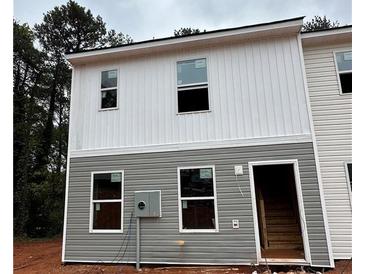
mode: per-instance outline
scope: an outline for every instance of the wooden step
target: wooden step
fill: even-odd
[[[269,233],[277,233],[275,232],[284,233],[282,232],[289,233],[296,233],[301,230],[300,229],[298,225],[294,224],[287,224],[283,225],[272,225],[267,227],[268,234]]]
[[[291,237],[293,236],[297,236],[301,237],[300,232],[298,235],[298,231],[289,231],[291,232],[285,231],[281,231],[277,232],[270,232],[266,235],[268,235],[268,237],[285,236]]]
[[[278,248],[295,249],[299,249],[303,247],[301,242],[300,241],[292,242],[284,242],[272,241],[268,241],[268,247],[273,248]]]
[[[269,203],[269,204],[265,202],[266,208],[272,210],[286,210],[284,211],[290,210],[290,211],[292,210],[292,206],[288,204],[276,203]]]
[[[272,217],[274,218],[267,218],[266,220],[267,226],[272,225],[298,225],[298,224],[295,218],[278,218]]]
[[[284,249],[265,249],[267,250],[262,249],[261,251],[262,253],[262,257],[265,258],[276,258],[291,259],[289,258],[296,259],[304,259],[304,251],[302,250],[296,250],[290,249],[292,250]]]
[[[269,212],[269,209],[266,213],[266,216],[267,218],[272,217],[289,217],[293,218],[294,217],[294,213],[291,211],[274,210],[270,210]]]
[[[301,243],[297,244],[298,243],[282,242],[277,242],[279,241],[271,242],[269,240],[269,249],[298,249],[298,250],[303,248],[303,245]]]
[[[271,241],[277,241],[294,242],[302,242],[302,237],[299,235],[295,234],[289,235],[291,234],[280,234],[278,233],[274,234],[270,233],[269,235],[268,233],[268,240]]]
[[[285,222],[287,222],[287,224],[294,224],[298,224],[298,220],[297,222],[296,218],[289,216],[271,216],[266,218],[267,221],[272,221],[272,223],[275,223],[286,224]]]

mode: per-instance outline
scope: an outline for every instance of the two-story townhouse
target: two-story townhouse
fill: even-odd
[[[132,263],[165,264],[238,265],[263,263],[294,264],[329,267],[334,265],[323,192],[319,172],[317,155],[313,143],[314,138],[309,99],[306,83],[300,31],[304,20],[299,18],[208,32],[195,35],[152,40],[114,47],[71,53],[67,57],[73,67],[65,214],[62,262],[91,262]],[[142,191],[158,191],[161,206],[154,218],[136,218],[136,212],[144,209],[145,203],[135,205],[135,198]]]
[[[352,208],[351,204],[352,182],[352,81],[352,25],[334,29],[312,32],[302,33],[302,41],[306,73],[317,146],[322,180],[334,257],[336,259],[350,259],[352,255]]]

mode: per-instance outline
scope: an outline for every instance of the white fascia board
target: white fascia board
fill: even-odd
[[[300,34],[300,37],[302,41],[303,46],[308,46],[326,43],[336,42],[351,41],[352,39],[352,26],[348,26],[350,27],[337,28],[328,30],[309,32],[305,32]]]
[[[182,48],[188,46],[195,46],[211,42],[215,43],[246,38],[250,39],[257,38],[267,38],[268,36],[296,34],[299,33],[303,23],[303,18],[298,18],[296,19],[276,22],[266,24],[262,24],[227,30],[209,32],[198,35],[167,39],[160,39],[133,44],[120,47],[108,48],[103,49],[86,51],[77,53],[71,53],[66,55],[66,58],[72,65],[83,64],[88,62],[99,61],[105,58],[110,58],[119,57],[127,55],[147,53],[151,51],[178,48]]]
[[[352,33],[352,25],[351,27],[337,28],[326,30],[320,31],[306,32],[302,32],[301,34],[301,38],[304,39],[310,38],[327,36],[334,35],[344,34],[348,33]]]

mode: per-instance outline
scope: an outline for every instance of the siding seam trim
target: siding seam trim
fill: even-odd
[[[174,144],[150,146],[139,147],[115,148],[92,149],[88,150],[75,150],[70,152],[72,158],[113,155],[128,154],[148,153],[159,152],[176,151],[193,150],[206,149],[217,148],[240,147],[248,146],[265,145],[285,144],[292,143],[301,143],[312,142],[311,134],[305,134],[301,135],[296,135],[277,137],[271,137],[244,139],[228,140],[209,142],[202,142],[183,144]]]
[[[65,193],[64,214],[63,233],[62,246],[62,250],[61,261],[65,263],[65,253],[66,241],[67,221],[68,197],[69,187],[69,183],[70,163],[71,152],[70,147],[70,143],[68,144],[67,157],[66,180]],[[72,103],[72,98],[70,98],[70,111],[69,126],[68,139],[70,142],[71,130],[71,123]],[[75,82],[75,73],[76,75],[75,69],[72,69],[72,83],[71,90],[74,90]]]
[[[322,211],[325,229],[326,235],[327,246],[328,250],[330,265],[333,269],[334,265],[335,267],[334,262],[332,244],[330,236],[326,206],[324,196],[322,180],[320,169],[319,157],[318,153],[318,149],[315,135],[313,118],[311,109],[309,93],[308,85],[305,68],[304,60],[303,47],[300,35],[298,34],[297,39],[299,47],[298,50],[300,55],[301,67],[303,77],[303,81],[307,107],[309,118],[313,149],[316,166],[317,173],[317,177],[319,188],[319,192],[321,201]]]

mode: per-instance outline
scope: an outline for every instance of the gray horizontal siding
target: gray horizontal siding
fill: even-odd
[[[141,219],[141,262],[170,263],[229,264],[248,264],[256,262],[256,252],[248,166],[249,161],[292,159],[298,159],[300,172],[312,260],[313,265],[329,265],[329,259],[324,226],[312,144],[307,142],[299,144],[289,144],[182,151],[76,158],[72,158],[70,164],[65,260],[88,261],[114,261],[133,262],[135,258],[135,219],[132,218],[131,228],[128,234],[129,219],[133,209],[134,191],[141,190],[162,190],[162,218]],[[215,165],[219,229],[219,233],[179,233],[178,220],[177,166]],[[124,203],[124,234],[89,234],[90,175],[92,171],[121,170],[125,170]],[[244,197],[240,194],[233,170],[233,166],[239,164],[244,165],[244,175],[238,178]],[[232,229],[232,219],[239,219],[240,229]],[[176,240],[184,240],[185,244],[182,248],[177,244]]]

